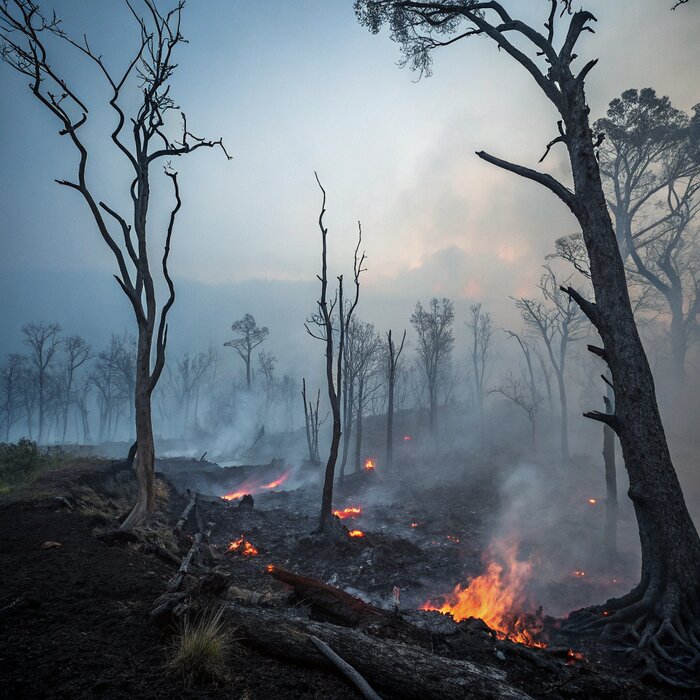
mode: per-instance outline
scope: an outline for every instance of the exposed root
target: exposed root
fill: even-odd
[[[645,586],[641,585],[622,598],[607,601],[605,605],[586,608],[572,613],[562,626],[562,631],[569,634],[584,635],[597,635],[614,645],[615,650],[627,655],[643,666],[645,675],[660,683],[674,687],[695,689],[700,688],[700,619],[692,613],[696,606],[696,601],[681,600],[676,588],[668,587],[661,593],[658,586]]]

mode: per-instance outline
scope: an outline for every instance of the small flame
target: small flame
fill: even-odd
[[[253,495],[274,489],[283,484],[290,477],[290,473],[288,470],[275,480],[265,484],[260,484],[258,480],[251,478],[245,481],[237,491],[225,494],[221,498],[228,501],[238,500],[247,494]]]
[[[568,648],[567,655],[566,665],[572,665],[577,662],[581,662],[586,661],[586,657],[582,652],[578,652]]]
[[[593,498],[589,498],[588,501],[588,502],[590,505],[594,505],[597,503],[597,499]]]
[[[342,519],[355,518],[361,515],[362,511],[361,507],[348,507],[341,510],[337,510],[333,511],[333,514],[342,520]]]
[[[374,470],[376,469],[376,465],[374,460],[372,459],[367,459],[364,466],[365,471],[369,471]]]
[[[259,553],[258,549],[241,535],[238,539],[231,542],[228,548],[228,551],[233,552],[240,552],[242,556],[248,557],[249,556],[257,556]]]
[[[411,522],[410,524],[411,528],[416,528],[420,526],[421,525],[417,522]]]
[[[363,531],[356,529],[349,531],[349,536],[355,538],[360,537],[364,537],[365,535]]]
[[[266,571],[269,573],[273,573],[276,569],[275,565],[273,564],[268,564],[266,567]]]
[[[582,578],[586,576],[585,571],[579,570],[574,570],[571,575],[579,578]]]

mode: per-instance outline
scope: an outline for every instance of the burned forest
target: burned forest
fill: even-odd
[[[0,684],[7,698],[364,698],[372,700],[485,698],[578,699],[696,698],[700,689],[700,122],[700,4],[694,0],[521,0],[350,0],[254,3],[216,0],[109,0],[93,5],[46,0],[0,0],[2,295],[0,326]]]

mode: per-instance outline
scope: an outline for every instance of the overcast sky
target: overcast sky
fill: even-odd
[[[174,242],[171,267],[180,293],[171,324],[175,348],[195,350],[224,341],[231,322],[249,310],[272,329],[271,342],[281,356],[287,338],[302,348],[304,319],[313,308],[320,251],[317,220],[320,198],[313,174],[317,170],[327,190],[332,273],[348,272],[359,218],[369,259],[359,314],[383,327],[405,328],[414,302],[437,294],[451,297],[463,313],[470,302],[483,301],[501,324],[513,324],[512,297],[532,293],[543,259],[557,237],[575,231],[573,219],[549,192],[481,162],[473,153],[480,149],[533,166],[556,131],[554,111],[528,75],[490,41],[474,38],[436,52],[433,77],[416,82],[417,75],[396,66],[400,50],[386,35],[372,36],[356,22],[350,0],[188,0],[182,29],[189,43],[181,47],[172,91],[196,134],[223,138],[234,160],[204,150],[178,162],[184,203]],[[53,183],[54,178],[71,177],[76,160],[69,144],[27,89],[27,80],[0,65],[0,212],[0,287],[4,352],[18,346],[18,326],[29,320],[57,320],[72,332],[82,332],[97,344],[132,324],[128,307],[111,276],[115,265],[76,194]],[[593,116],[601,116],[610,100],[627,88],[651,86],[687,111],[700,100],[700,2],[671,13],[671,0],[588,0],[582,4],[597,16],[596,34],[583,34],[579,48],[580,60],[601,59],[586,81]],[[52,2],[67,29],[79,37],[85,31],[111,66],[123,66],[138,36],[121,0]],[[113,152],[99,146],[89,172],[102,196],[120,202],[128,178]],[[89,99],[99,106],[105,93],[93,68],[65,56],[65,65]],[[548,4],[542,0],[509,2],[537,27],[545,20]],[[553,150],[545,167],[557,176],[567,178],[563,150]],[[96,108],[90,133],[99,136],[101,114]]]

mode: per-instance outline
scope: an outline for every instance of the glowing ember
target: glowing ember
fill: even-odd
[[[348,507],[342,510],[337,510],[333,511],[334,515],[341,519],[345,519],[358,517],[362,512],[361,507]]]
[[[422,606],[422,610],[437,610],[442,613],[451,615],[457,622],[471,617],[480,619],[494,631],[500,639],[508,639],[530,646],[543,647],[547,645],[536,638],[542,633],[542,624],[537,614],[524,612],[528,606],[527,583],[532,574],[532,563],[517,560],[517,543],[498,540],[488,550],[489,561],[485,574],[469,579],[466,587],[458,584],[450,595],[445,596],[443,604],[428,601]]]
[[[266,567],[266,571],[269,573],[271,573],[275,571],[276,569],[275,565],[271,564],[268,564]]]
[[[585,572],[581,570],[576,570],[572,572],[572,576],[573,576],[580,578],[585,577]]]
[[[259,554],[258,549],[241,535],[237,540],[231,542],[228,548],[228,551],[233,552],[239,552],[241,555],[246,557],[251,556],[256,556]]]
[[[253,495],[274,489],[280,486],[289,478],[290,472],[287,471],[275,480],[268,483],[262,484],[257,480],[253,478],[246,480],[237,491],[226,494],[220,498],[229,501],[237,500],[248,494]]]
[[[349,536],[354,538],[357,537],[363,537],[365,536],[363,531],[355,529],[348,532]]]
[[[459,541],[461,540],[457,537],[451,535],[447,535],[447,539],[450,541],[457,543],[461,542]]]
[[[586,657],[583,653],[575,651],[569,648],[567,652],[567,656],[566,665],[572,665],[577,662],[581,662],[586,661]]]
[[[403,441],[407,442],[412,440],[412,437],[408,435],[404,435],[403,437]]]
[[[371,459],[367,459],[363,468],[367,471],[375,470],[376,466],[375,461]]]
[[[590,505],[594,505],[597,503],[597,499],[593,498],[589,498],[588,501],[588,502]]]
[[[412,528],[416,528],[419,527],[420,524],[417,522],[414,522],[410,523],[410,525]]]

